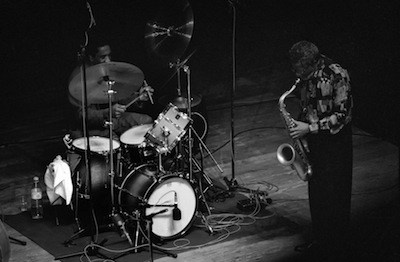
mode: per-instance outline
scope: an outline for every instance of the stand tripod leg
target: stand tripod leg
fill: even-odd
[[[203,213],[204,212],[198,211],[198,213],[202,219],[210,235],[214,234],[214,230],[213,229],[209,223],[207,219]]]
[[[17,239],[13,237],[9,236],[9,240],[21,245],[25,246],[27,243],[24,241]]]
[[[110,258],[98,252],[98,247],[96,247],[92,246],[91,248],[87,249],[87,252],[82,251],[80,252],[72,253],[64,256],[56,257],[55,260],[59,260],[72,257],[84,255],[101,257],[102,258],[106,259],[110,259]],[[102,246],[107,240],[108,239],[104,239],[103,241],[98,244],[98,245]]]
[[[200,137],[192,126],[190,126],[191,131],[195,134],[196,138],[198,139],[200,143],[204,148],[207,152],[208,154],[211,158],[221,173],[225,172],[223,170],[217,162],[208,148],[202,140],[201,137]]]
[[[136,225],[137,225],[136,232],[135,247],[134,251],[129,251],[119,255],[113,258],[113,260],[129,254],[133,252],[136,253],[140,250],[138,248],[139,246],[137,241],[140,239],[140,232],[144,235],[148,242],[144,247],[148,246],[150,255],[150,259],[149,261],[153,262],[153,251],[156,250],[168,256],[175,258],[177,257],[177,254],[172,253],[161,248],[153,245],[151,233],[152,233],[152,217],[156,215],[166,211],[167,209],[160,211],[150,215],[145,218],[141,219],[138,215],[138,212],[136,212],[136,217],[130,216],[129,215],[129,219],[137,222]],[[142,230],[140,230],[140,224],[144,222],[144,220],[146,221],[147,233],[146,235]]]
[[[147,234],[149,243],[150,259],[151,262],[153,261],[153,249],[154,249],[163,253],[174,258],[178,257],[177,256],[177,254],[172,253],[160,248],[156,246],[153,246],[151,238],[152,226],[153,222],[151,217],[147,222]]]

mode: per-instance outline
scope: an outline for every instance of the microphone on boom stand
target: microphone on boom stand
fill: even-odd
[[[131,238],[125,227],[125,223],[122,218],[120,214],[118,213],[114,213],[112,216],[112,220],[114,224],[118,229],[120,231],[121,237],[126,237],[131,246],[133,246],[133,243]]]

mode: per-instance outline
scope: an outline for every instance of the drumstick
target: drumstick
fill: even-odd
[[[154,101],[153,101],[151,93],[150,94],[149,90],[146,89],[146,91],[151,102],[151,104],[154,104]],[[148,87],[149,86],[146,80],[144,80],[144,87]]]
[[[140,96],[137,97],[132,100],[132,101],[125,105],[126,109],[127,108],[137,101],[138,99],[139,101]]]
[[[132,100],[132,101],[125,105],[126,107],[127,108],[137,101],[141,96],[140,94],[139,96]],[[151,94],[147,89],[146,91],[152,104],[154,104]],[[145,87],[149,85],[147,83],[145,79],[144,81]]]

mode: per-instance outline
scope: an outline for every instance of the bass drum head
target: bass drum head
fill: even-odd
[[[176,204],[176,208],[180,210],[180,218],[174,220],[173,211],[174,207],[161,207],[157,206],[146,208],[145,212],[146,216],[156,213],[164,209],[168,210],[153,217],[152,233],[162,239],[175,239],[185,234],[192,224],[194,220],[197,207],[197,196],[192,186],[188,180],[175,176],[167,176],[160,179],[160,182],[153,187],[150,193],[146,198],[149,205],[171,205]]]

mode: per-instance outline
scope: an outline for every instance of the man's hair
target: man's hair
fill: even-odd
[[[296,43],[290,48],[289,53],[289,58],[291,63],[294,64],[299,62],[304,65],[310,65],[314,63],[320,57],[320,53],[318,47],[314,44],[310,42],[304,40]]]

